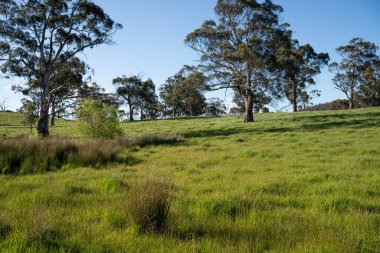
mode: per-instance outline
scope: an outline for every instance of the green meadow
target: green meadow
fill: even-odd
[[[380,252],[380,108],[345,111],[310,112],[256,115],[254,124],[243,124],[241,116],[183,118],[177,119],[123,123],[123,128],[127,137],[173,133],[183,136],[183,140],[170,144],[124,147],[122,155],[133,159],[133,163],[115,163],[86,167],[66,167],[60,170],[30,175],[0,175],[0,252]],[[136,187],[153,179],[168,184],[169,215],[165,228],[159,231],[141,231],[131,215],[129,202],[136,196]],[[13,113],[0,113],[0,136],[4,135],[3,139],[29,133],[29,129],[21,125],[22,115]],[[72,137],[83,141],[75,121],[59,120],[51,132],[53,136]]]

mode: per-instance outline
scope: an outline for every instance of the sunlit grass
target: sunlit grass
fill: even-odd
[[[239,116],[215,118],[196,118],[126,123],[122,125],[128,136],[154,135],[158,133],[177,133],[186,137],[185,141],[171,144],[130,148],[128,152],[141,162],[127,165],[117,164],[96,170],[83,167],[68,170],[28,176],[0,176],[0,249],[13,252],[35,251],[106,252],[291,252],[380,252],[380,108],[349,111],[258,115],[254,124],[243,124]],[[173,184],[170,188],[170,213],[165,229],[159,233],[141,233],[129,216],[127,203],[133,196],[137,186],[149,178],[166,178]],[[54,135],[79,136],[75,128],[75,122],[61,122],[51,130]],[[25,133],[19,129],[10,127],[8,131],[16,134]],[[0,122],[7,117],[0,113]],[[67,123],[70,128],[60,126]]]

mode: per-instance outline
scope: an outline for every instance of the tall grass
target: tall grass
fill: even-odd
[[[170,201],[169,194],[170,184],[164,180],[150,179],[142,184],[136,184],[130,197],[127,202],[127,211],[131,219],[141,233],[160,232],[165,229],[169,217],[170,205]]]
[[[27,137],[17,137],[19,138],[5,139],[0,140],[0,169],[3,174],[29,174],[60,170],[64,165],[83,166],[93,166],[106,163],[119,161],[119,154],[121,151],[121,147],[116,145],[109,141],[87,141],[83,142],[65,138],[53,138],[39,139]]]
[[[26,136],[22,136],[14,138],[4,138],[0,139],[0,172],[3,174],[29,174],[40,173],[59,170],[68,165],[73,166],[98,166],[110,163],[122,163],[127,162],[127,159],[123,159],[121,155],[125,147],[169,144],[183,140],[183,137],[173,134],[152,135],[138,137],[122,138],[114,140],[98,139],[82,141],[68,138],[53,137],[44,139],[40,139]]]
[[[174,133],[161,133],[159,134],[153,134],[145,135],[134,137],[128,137],[119,139],[119,142],[124,146],[128,147],[132,147],[136,146],[143,147],[151,145],[158,145],[173,144],[184,141],[184,137],[182,135]]]

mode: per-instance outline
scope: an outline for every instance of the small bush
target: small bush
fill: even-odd
[[[95,138],[115,138],[123,135],[123,131],[120,126],[118,119],[117,108],[114,106],[109,106],[104,103],[99,105],[99,103],[95,100],[84,100],[79,108],[76,112],[79,119],[80,125],[80,129],[83,134]]]
[[[130,198],[127,203],[127,208],[129,215],[131,219],[137,227],[140,232],[159,232],[165,229],[168,220],[170,207],[169,192],[169,184],[163,181],[155,180],[150,180],[140,185],[137,185],[132,193]]]

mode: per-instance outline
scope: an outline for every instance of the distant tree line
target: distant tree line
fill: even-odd
[[[185,44],[199,54],[199,64],[195,66],[184,66],[158,88],[152,80],[137,75],[116,77],[112,82],[116,90],[113,94],[108,93],[98,84],[91,81],[92,69],[76,55],[81,52],[103,44],[112,44],[112,35],[123,27],[115,22],[97,5],[90,0],[55,1],[37,0],[7,0],[0,2],[0,54],[1,70],[5,77],[18,77],[25,81],[13,86],[13,90],[24,95],[22,111],[27,113],[29,123],[37,118],[37,131],[42,136],[49,136],[49,118],[51,126],[55,124],[55,119],[78,116],[78,109],[84,100],[91,100],[91,106],[97,105],[101,109],[113,108],[129,120],[148,120],[166,117],[174,117],[227,114],[227,108],[223,101],[217,98],[206,99],[206,93],[218,90],[230,90],[234,93],[233,101],[234,105],[229,112],[235,114],[244,114],[244,122],[254,122],[253,112],[277,101],[288,100],[294,112],[310,107],[313,98],[320,95],[320,91],[313,89],[315,78],[326,65],[334,73],[333,84],[346,96],[349,108],[380,106],[380,62],[377,45],[359,38],[352,39],[348,45],[337,48],[342,61],[330,63],[328,54],[315,51],[311,45],[299,43],[287,23],[282,22],[280,15],[283,11],[282,7],[269,1],[218,0],[215,9],[217,20],[206,20],[203,25],[186,36]],[[6,106],[4,101],[0,109],[5,110]]]

